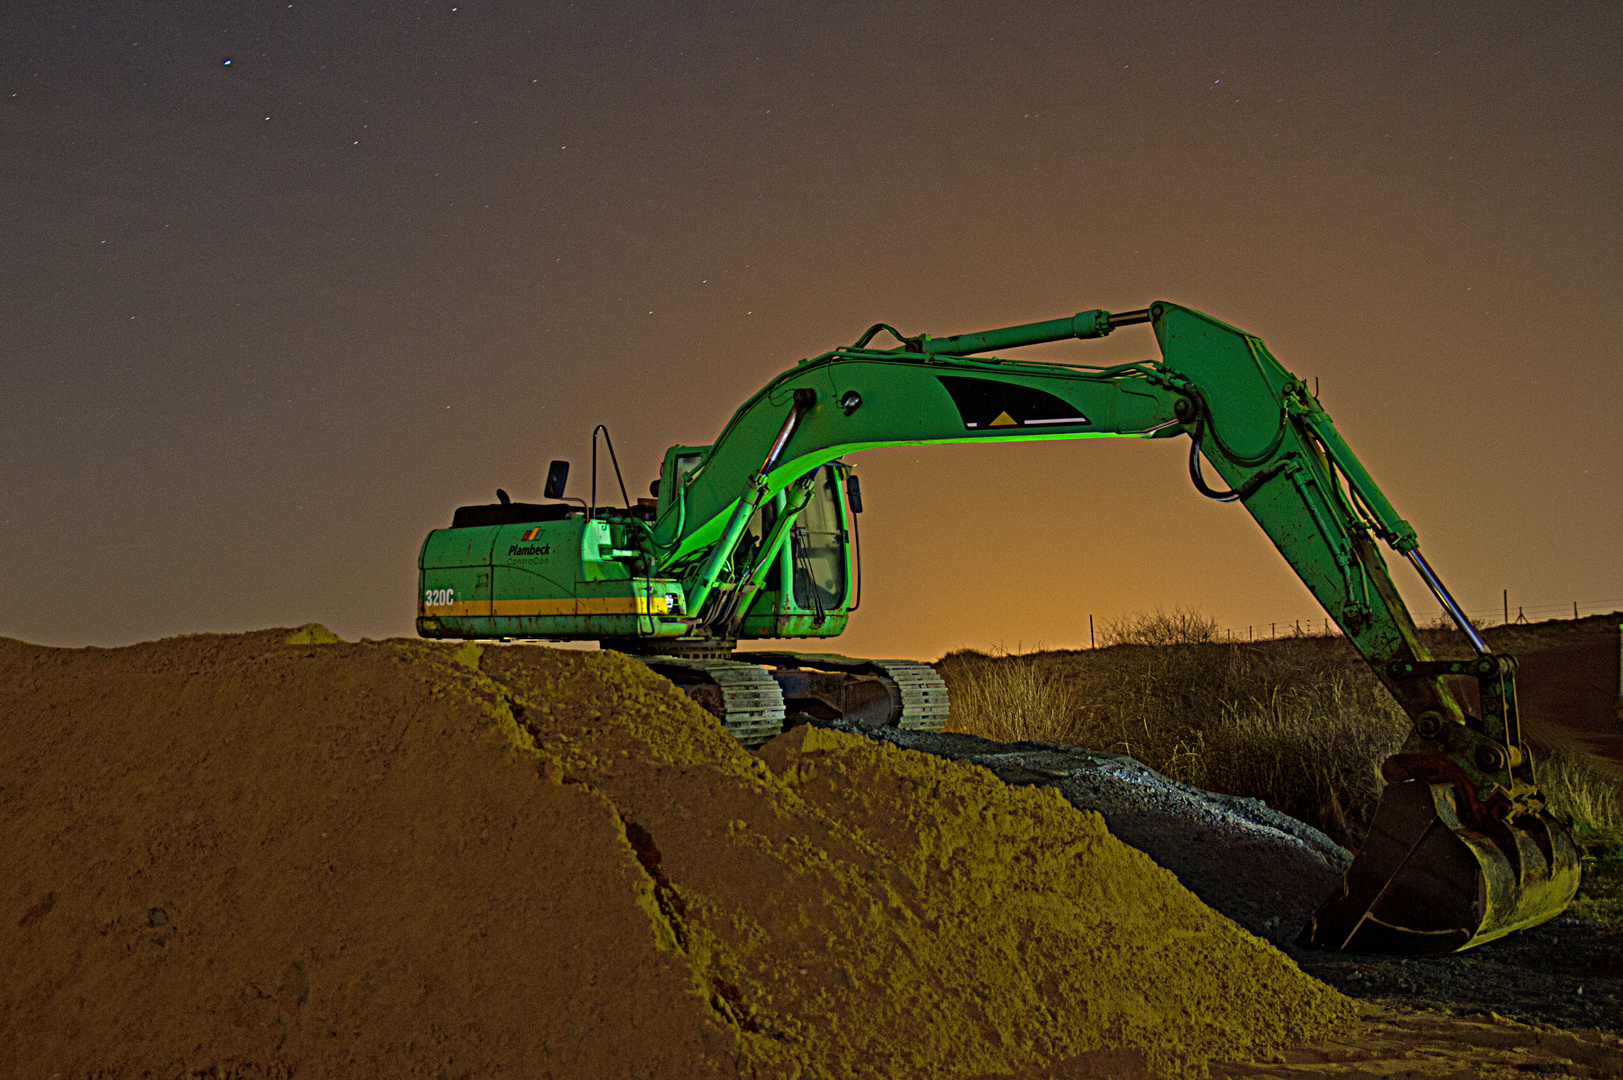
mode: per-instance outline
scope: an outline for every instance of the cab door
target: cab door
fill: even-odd
[[[840,471],[834,464],[820,468],[812,497],[791,529],[788,547],[793,574],[793,601],[799,611],[819,614],[843,611],[846,605],[849,571],[848,537],[840,481]]]

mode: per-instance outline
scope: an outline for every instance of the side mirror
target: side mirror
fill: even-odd
[[[550,463],[544,490],[545,497],[549,499],[563,499],[570,466],[570,462],[563,460],[555,460]]]
[[[657,499],[659,494],[660,485],[660,481],[658,478],[651,482],[649,489],[651,496]]]
[[[852,473],[847,475],[846,488],[848,503],[852,513],[860,514],[863,509],[862,499],[859,480],[856,474]]]

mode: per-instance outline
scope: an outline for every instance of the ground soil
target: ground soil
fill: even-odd
[[[1619,718],[1619,645],[1616,631],[1546,649],[1527,652],[1518,658],[1518,695],[1525,738],[1537,744],[1589,754],[1609,765],[1613,779],[1623,783],[1623,724]]]
[[[1215,1063],[1210,1072],[1214,1079],[1336,1077],[1346,1080],[1419,1080],[1424,1077],[1452,1080],[1519,1080],[1530,1076],[1623,1077],[1623,1047],[1615,1037],[1597,1032],[1522,1025],[1497,1016],[1457,1017],[1437,1012],[1378,1006],[1369,1008],[1359,1032],[1351,1038],[1292,1048],[1268,1062]]]
[[[1215,1080],[1297,1080],[1332,1077],[1342,1080],[1524,1080],[1531,1075],[1614,1078],[1623,1076],[1623,1047],[1615,1038],[1601,1033],[1528,1026],[1499,1017],[1456,1017],[1433,1011],[1366,1005],[1358,1027],[1345,1038],[1292,1047],[1262,1061],[1211,1063],[1209,1075]],[[1133,1052],[1100,1051],[1018,1074],[1019,1080],[1159,1080],[1158,1074]]]
[[[1442,1009],[1461,1014],[1496,1014],[1527,1023],[1602,1030],[1623,1036],[1623,926],[1559,916],[1546,924],[1452,955],[1430,958],[1379,957],[1303,949],[1288,950],[1304,970],[1352,997],[1403,1007]]]
[[[0,1075],[65,1080],[122,1078],[880,1076],[1144,1077],[1211,1070],[1215,1076],[1623,1075],[1617,1036],[1402,1010],[1406,1000],[1492,1008],[1462,988],[1506,981],[1532,963],[1558,964],[1600,1003],[1604,969],[1614,938],[1589,933],[1475,952],[1501,968],[1461,968],[1444,993],[1429,967],[1324,966],[1321,978],[1372,1000],[1359,1005],[1212,911],[1151,862],[1052,793],[1009,787],[984,770],[836,733],[791,733],[751,755],[705,713],[635,663],[614,655],[391,642],[344,645],[309,629],[174,639],[113,650],[61,650],[0,641]],[[1615,1015],[1558,1010],[1562,989],[1518,983],[1521,1005],[1544,993],[1551,1006],[1517,1015],[1615,1031]]]

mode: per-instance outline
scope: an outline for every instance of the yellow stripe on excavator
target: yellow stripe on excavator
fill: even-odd
[[[587,615],[668,614],[668,600],[663,596],[581,597],[461,601],[431,607],[419,604],[419,617],[535,617]]]

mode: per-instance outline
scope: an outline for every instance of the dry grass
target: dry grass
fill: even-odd
[[[1581,835],[1623,832],[1623,802],[1616,783],[1595,767],[1589,756],[1559,749],[1547,756],[1535,755],[1536,776],[1552,808],[1572,822]]]
[[[951,681],[949,692],[953,719],[964,718],[950,729],[970,732],[1005,742],[1031,741],[1072,743],[1073,721],[1077,712],[1078,692],[1067,672],[1043,661],[1043,654],[1022,655],[1002,653],[965,667],[965,675]]]
[[[1589,756],[1557,750],[1547,757],[1537,759],[1537,776],[1553,810],[1570,822],[1583,856],[1583,876],[1580,891],[1570,911],[1579,917],[1623,922],[1623,793],[1612,779],[1594,767]]]
[[[1188,613],[1154,614],[1107,629],[1120,644],[1097,650],[1016,655],[962,652],[949,655],[939,665],[953,698],[950,728],[1006,741],[1035,740],[1128,754],[1168,776],[1213,790],[1257,798],[1321,829],[1341,843],[1357,843],[1365,831],[1380,793],[1379,763],[1401,743],[1408,726],[1396,704],[1340,638],[1301,637],[1260,643],[1216,643],[1214,626]]]

